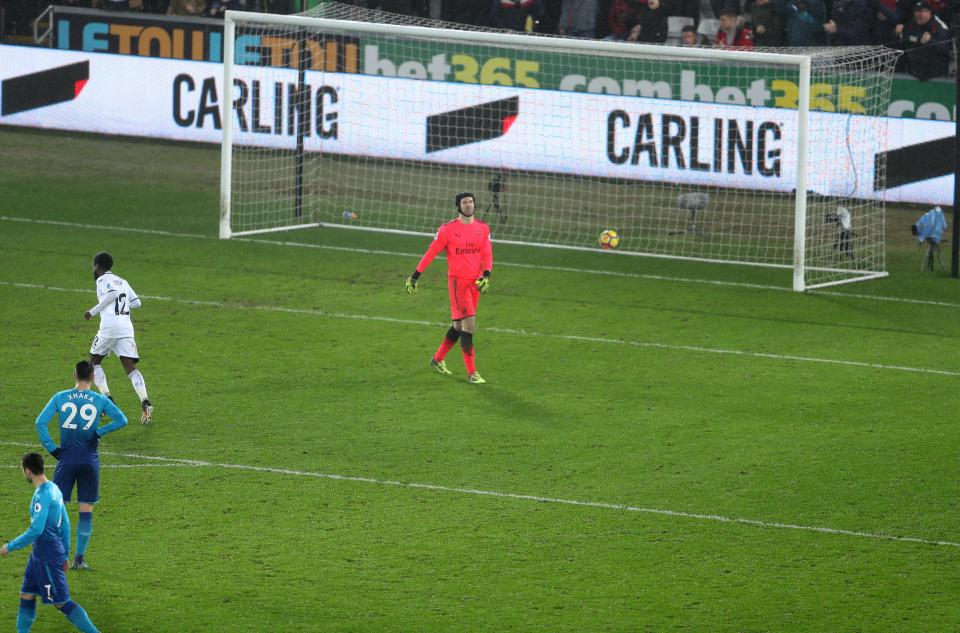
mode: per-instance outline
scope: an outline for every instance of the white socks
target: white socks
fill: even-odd
[[[141,402],[148,399],[147,392],[144,379],[139,370],[136,369],[129,374],[129,377],[136,392]]]
[[[94,383],[101,393],[108,396],[110,395],[108,384],[104,371],[100,365],[94,365]]]
[[[143,377],[139,370],[135,369],[128,376],[141,402],[148,398],[145,382]],[[94,382],[99,391],[105,395],[110,395],[107,380],[104,371],[100,365],[94,366]]]

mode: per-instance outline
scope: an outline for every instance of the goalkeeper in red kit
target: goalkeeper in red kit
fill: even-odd
[[[439,348],[430,361],[430,367],[442,374],[451,374],[445,363],[445,356],[459,339],[468,377],[468,382],[479,384],[486,382],[476,370],[473,337],[476,325],[476,311],[480,296],[489,290],[493,259],[489,225],[474,218],[476,205],[473,193],[464,192],[456,195],[455,199],[458,218],[443,224],[413,273],[406,281],[406,291],[412,295],[416,291],[419,278],[440,251],[446,252],[448,267],[448,285],[452,324]]]

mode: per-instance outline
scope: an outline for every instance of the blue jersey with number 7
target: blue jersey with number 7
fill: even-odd
[[[88,390],[72,389],[56,393],[41,412],[35,422],[42,445],[61,462],[69,464],[99,464],[97,449],[100,437],[121,428],[127,424],[127,418],[111,400],[102,394]],[[48,428],[49,421],[55,416],[58,421],[59,431],[59,447],[53,440]],[[112,419],[111,423],[101,427],[99,423],[101,416],[104,412]]]

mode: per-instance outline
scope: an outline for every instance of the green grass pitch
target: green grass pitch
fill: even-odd
[[[467,385],[458,350],[447,361],[455,376],[432,375],[426,363],[444,333],[447,310],[443,262],[430,268],[413,298],[402,290],[428,239],[318,228],[251,240],[218,241],[218,149],[0,129],[0,332],[0,479],[0,540],[7,541],[26,529],[30,491],[16,467],[21,453],[38,445],[32,421],[53,392],[71,386],[70,366],[85,356],[97,326],[81,316],[96,301],[89,261],[104,248],[144,300],[134,315],[143,373],[157,409],[152,427],[135,423],[102,441],[102,488],[88,558],[94,571],[68,574],[73,596],[104,632],[712,631],[956,631],[960,625],[959,358],[960,285],[941,272],[920,273],[920,253],[908,230],[921,207],[888,209],[888,279],[802,295],[789,292],[789,272],[499,245],[491,292],[482,301],[476,338],[478,367],[489,384]],[[25,552],[0,560],[0,630],[13,630]],[[137,398],[113,357],[104,364],[119,406],[136,416]],[[34,632],[64,632],[70,625],[51,608],[41,608]]]

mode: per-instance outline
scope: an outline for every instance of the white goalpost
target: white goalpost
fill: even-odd
[[[483,31],[330,3],[304,15],[286,16],[227,11],[224,38],[220,238],[320,226],[429,235],[451,216],[454,192],[475,192],[479,217],[490,224],[495,241],[595,250],[600,231],[614,228],[622,237],[619,253],[792,270],[792,287],[798,291],[885,276],[884,232],[885,114],[897,52],[880,47],[741,51],[647,45]]]

